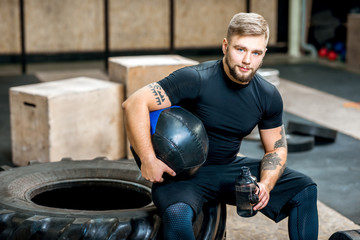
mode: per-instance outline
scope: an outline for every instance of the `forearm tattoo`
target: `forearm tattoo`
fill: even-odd
[[[282,166],[281,163],[281,159],[275,151],[274,153],[270,153],[264,156],[261,163],[261,169],[264,170],[274,170],[278,167],[276,166]]]
[[[151,90],[156,100],[157,104],[157,105],[161,105],[165,100],[165,97],[163,93],[162,94],[162,89],[160,85],[156,83],[152,83],[147,86],[151,89]]]

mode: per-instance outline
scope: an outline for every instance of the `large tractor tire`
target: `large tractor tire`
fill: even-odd
[[[136,240],[161,239],[161,220],[151,198],[151,183],[142,178],[137,166],[133,160],[110,161],[103,158],[97,158],[92,160],[73,161],[69,159],[64,159],[59,162],[32,164],[28,166],[15,168],[2,167],[0,173],[0,239],[38,239],[45,240],[66,239],[73,240],[82,239],[105,240],[132,239]],[[193,226],[195,234],[197,239],[223,239],[225,234],[226,210],[225,205],[217,204],[204,206],[203,212],[197,218]]]

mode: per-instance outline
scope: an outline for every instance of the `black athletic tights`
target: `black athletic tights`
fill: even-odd
[[[304,189],[292,198],[289,202],[291,209],[289,216],[288,223],[289,235],[291,240],[316,240],[318,236],[318,227],[317,200],[317,189],[315,184]],[[194,214],[193,210],[188,204],[179,202],[181,203],[176,203],[168,207],[165,211],[162,217],[163,221],[164,235],[164,240],[195,240],[192,225]]]
[[[317,199],[317,187],[314,185],[310,185],[312,186],[307,187],[301,191],[291,199],[288,203],[291,207],[289,215],[288,223],[289,235],[291,240],[301,240],[305,239],[310,240],[316,240],[318,236],[318,222]]]

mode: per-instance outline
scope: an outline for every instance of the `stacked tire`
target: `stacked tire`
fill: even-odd
[[[360,240],[360,229],[356,229],[358,230],[354,230],[340,231],[336,232],[330,236],[329,240]]]
[[[300,123],[302,122],[289,121],[287,125],[286,135],[288,148],[288,152],[300,152],[312,150],[315,145],[321,145],[325,144],[334,143],[336,139],[337,135],[337,131],[326,127],[313,125],[314,124]]]

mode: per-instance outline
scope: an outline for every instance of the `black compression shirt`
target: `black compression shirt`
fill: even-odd
[[[228,78],[223,69],[222,60],[206,62],[195,66],[186,67],[176,71],[158,82],[165,91],[170,99],[172,105],[179,105],[190,111],[201,119],[207,131],[209,139],[209,149],[208,158],[206,164],[223,164],[233,161],[239,151],[242,138],[249,134],[258,123],[259,129],[268,129],[278,127],[282,125],[282,119],[283,105],[281,97],[275,86],[265,80],[257,73],[247,86],[242,85],[235,83]]]

